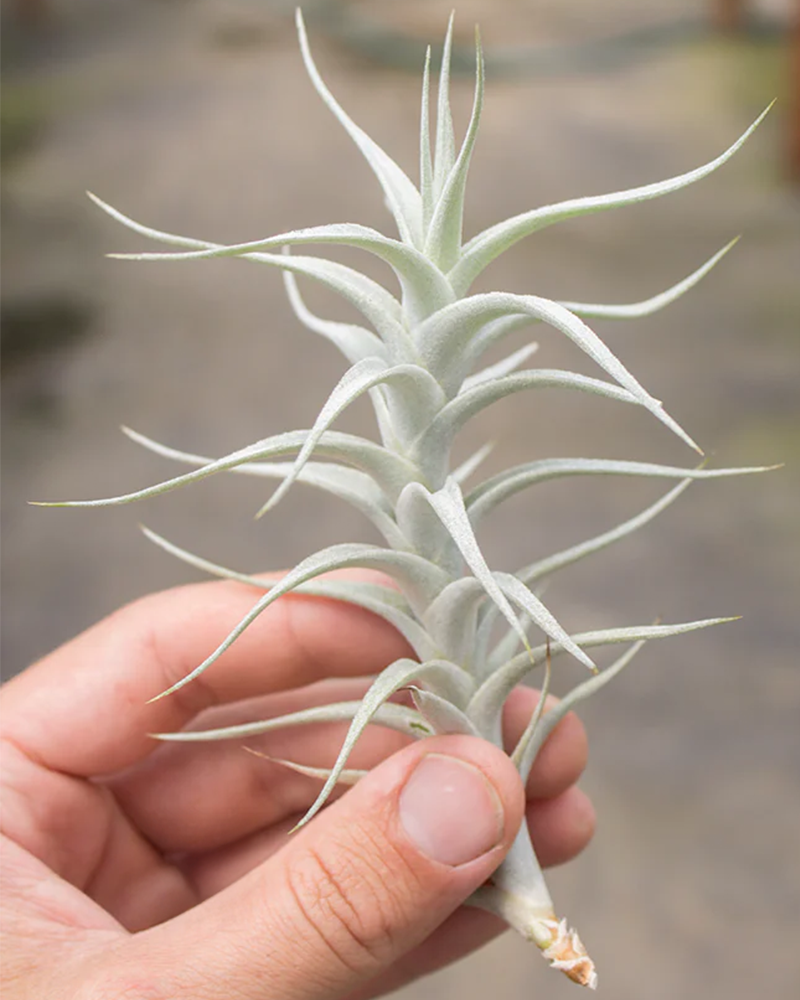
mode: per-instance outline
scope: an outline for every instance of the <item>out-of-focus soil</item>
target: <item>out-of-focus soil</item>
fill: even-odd
[[[214,560],[246,570],[290,565],[325,543],[371,538],[354,512],[302,488],[265,520],[250,519],[265,497],[256,480],[222,478],[139,506],[95,511],[38,509],[25,500],[102,496],[126,491],[171,475],[172,467],[119,435],[120,423],[187,450],[219,454],[281,430],[308,426],[343,368],[338,357],[293,320],[278,272],[233,261],[154,265],[104,260],[103,253],[146,247],[83,198],[87,188],[147,225],[235,243],[321,222],[354,221],[384,229],[389,222],[368,170],[310,86],[301,67],[288,4],[216,0],[157,2],[52,2],[50,20],[24,33],[6,18],[3,210],[4,416],[4,668],[8,675],[127,600],[196,576],[139,536],[137,521]],[[524,242],[491,268],[481,286],[587,301],[635,302],[675,282],[739,232],[744,239],[702,285],[664,313],[626,325],[595,325],[628,366],[705,448],[713,465],[787,464],[769,475],[698,484],[646,531],[552,582],[547,602],[572,629],[739,614],[743,621],[648,648],[629,671],[584,710],[593,752],[585,782],[601,817],[595,843],[582,859],[552,876],[553,894],[593,950],[606,996],[621,1000],[779,998],[791,996],[798,966],[794,937],[800,906],[800,657],[798,653],[800,594],[800,199],[782,175],[784,100],[735,159],[710,179],[668,199],[557,226]],[[536,4],[463,0],[458,13],[459,40],[466,46],[479,19],[490,60],[487,99],[468,197],[467,234],[535,205],[661,179],[709,160],[729,144],[786,85],[786,46],[773,30],[738,39],[705,35],[695,1],[659,4],[652,0],[541,0]],[[369,17],[404,37],[439,38],[451,2],[363,3],[307,7],[313,49],[326,81],[355,119],[414,174],[419,73],[370,61],[374,40],[346,44]],[[462,454],[487,438],[498,441],[488,469],[552,455],[625,457],[691,465],[695,458],[652,419],[606,402],[546,392],[497,405],[465,434]],[[638,481],[573,480],[518,497],[482,533],[491,563],[505,569],[607,528],[644,507],[662,488]],[[409,989],[408,998],[568,996],[572,986],[546,973],[536,952],[508,935],[472,960]],[[591,370],[575,350],[542,328],[539,364]],[[456,122],[463,128],[471,99],[471,80],[454,80]],[[341,306],[308,288],[309,302],[327,315],[346,316]],[[358,405],[338,426],[361,427],[368,411]],[[629,31],[627,44],[602,42]]]

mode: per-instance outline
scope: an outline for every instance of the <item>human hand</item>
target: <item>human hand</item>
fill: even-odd
[[[146,702],[196,666],[253,604],[252,589],[229,582],[194,585],[152,595],[116,612],[7,684],[0,694],[3,715],[2,838],[3,995],[9,1000],[183,1000],[319,1000],[376,996],[465,955],[503,929],[495,917],[459,905],[500,863],[524,817],[530,825],[538,856],[544,865],[568,861],[588,843],[594,825],[591,804],[574,785],[586,762],[586,736],[576,716],[568,715],[546,742],[527,785],[527,800],[510,759],[486,741],[461,736],[434,737],[410,745],[398,734],[375,726],[366,730],[351,765],[372,770],[292,838],[285,836],[316,797],[320,782],[246,753],[235,743],[157,744],[146,734],[191,727],[208,728],[360,696],[368,676],[409,650],[388,624],[354,606],[300,596],[284,597],[269,608],[203,677],[160,702]],[[332,763],[345,732],[338,724],[271,732],[250,743],[267,754],[322,765]],[[537,695],[521,688],[508,705],[505,722],[510,746],[523,730]]]

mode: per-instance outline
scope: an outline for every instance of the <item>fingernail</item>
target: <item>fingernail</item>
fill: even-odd
[[[436,861],[451,866],[457,866],[480,857],[501,842],[504,826],[504,811],[498,794],[480,770],[456,758],[430,753],[420,761],[400,794],[399,803],[400,820],[408,836],[424,854]]]

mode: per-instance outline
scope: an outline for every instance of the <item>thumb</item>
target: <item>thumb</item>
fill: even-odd
[[[257,869],[204,904],[151,933],[165,935],[159,944],[168,946],[172,964],[180,966],[180,981],[169,997],[236,998],[242,1000],[319,1000],[340,995],[375,977],[430,934],[494,871],[511,845],[524,813],[524,790],[512,762],[495,746],[474,737],[448,736],[428,739],[402,750],[378,766]]]

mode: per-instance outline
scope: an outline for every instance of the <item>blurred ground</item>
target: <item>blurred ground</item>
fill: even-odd
[[[87,512],[31,509],[26,499],[99,496],[126,491],[171,473],[171,467],[119,435],[120,422],[177,446],[216,455],[283,429],[307,426],[342,369],[337,357],[292,320],[278,274],[229,262],[150,266],[105,260],[102,253],[143,247],[84,200],[87,187],[142,222],[200,237],[236,242],[324,221],[355,221],[381,228],[388,223],[372,178],[304,78],[287,5],[239,0],[53,0],[51,19],[33,34],[5,23],[3,148],[4,490],[4,670],[11,673],[129,598],[191,578],[186,568],[150,547],[135,530],[140,519],[181,545],[239,569],[289,565],[324,543],[371,537],[354,514],[301,488],[265,521],[250,520],[264,495],[251,481],[220,480],[134,508]],[[704,284],[665,313],[629,326],[596,325],[612,347],[719,464],[787,464],[768,476],[697,485],[645,533],[554,582],[547,597],[560,619],[573,628],[742,613],[743,622],[649,648],[626,675],[585,710],[594,752],[585,783],[600,808],[599,835],[586,857],[551,878],[558,904],[580,929],[598,963],[604,995],[620,1000],[786,998],[798,966],[792,933],[800,911],[800,687],[797,613],[800,606],[800,200],[781,177],[783,108],[779,105],[744,150],[716,176],[673,198],[553,228],[516,247],[481,285],[558,297],[621,302],[643,298],[675,282],[739,232],[745,238]],[[484,122],[471,176],[467,234],[537,204],[656,180],[707,161],[728,145],[785,85],[785,47],[771,29],[737,41],[704,34],[700,0],[623,0],[461,1],[458,38],[466,46],[480,19],[490,67]],[[363,26],[379,24],[399,38],[439,39],[451,1],[318,3],[306,6],[314,51],[327,82],[351,114],[414,175],[418,98],[418,47],[393,44]],[[543,394],[509,401],[488,412],[463,446],[497,439],[491,469],[546,455],[601,455],[691,464],[692,456],[652,421],[600,401]],[[659,495],[658,485],[574,481],[517,498],[483,533],[490,562],[505,569],[614,524]],[[473,960],[404,994],[416,998],[574,996],[531,950],[509,936]],[[574,351],[543,331],[540,364],[582,366]],[[472,92],[466,76],[455,81],[456,120],[463,127]],[[310,289],[309,300],[329,316],[346,314]],[[367,412],[356,408],[339,426],[353,429]],[[785,3],[758,7],[778,17]],[[392,69],[368,56],[397,59]]]

